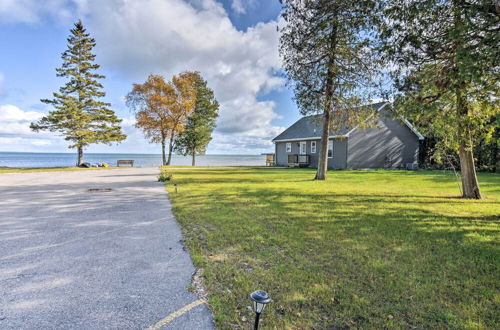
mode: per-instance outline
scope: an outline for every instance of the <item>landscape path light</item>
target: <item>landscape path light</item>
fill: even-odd
[[[267,303],[271,302],[271,299],[266,291],[258,290],[250,294],[250,298],[252,299],[253,303],[253,308],[256,315],[255,317],[254,330],[257,330],[259,326],[260,315],[263,311]]]

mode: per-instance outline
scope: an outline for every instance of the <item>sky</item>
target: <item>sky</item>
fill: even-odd
[[[300,117],[291,91],[286,87],[278,51],[279,42],[280,4],[277,0],[34,0],[0,0],[0,151],[41,152],[73,152],[63,138],[56,133],[30,131],[29,123],[41,118],[51,107],[39,101],[43,98],[50,98],[67,80],[56,76],[55,68],[61,65],[61,54],[67,46],[66,41],[74,22],[81,18],[90,35],[96,39],[96,63],[101,65],[99,72],[107,77],[102,82],[107,94],[105,100],[111,103],[118,116],[123,119],[122,126],[128,137],[122,144],[88,146],[86,152],[121,153],[159,153],[160,147],[147,141],[141,132],[134,127],[134,115],[125,105],[124,98],[134,83],[143,83],[151,73],[161,74],[168,78],[185,70],[198,70],[208,82],[221,106],[217,127],[207,150],[208,154],[257,154],[274,150],[271,140]]]

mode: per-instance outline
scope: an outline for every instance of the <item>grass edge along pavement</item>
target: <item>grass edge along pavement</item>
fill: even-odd
[[[167,185],[174,212],[181,226],[186,244],[196,266],[204,270],[204,283],[217,326],[221,328],[251,328],[253,317],[248,294],[257,289],[267,290],[274,300],[264,311],[262,325],[266,328],[294,329],[317,328],[494,328],[499,322],[498,306],[500,299],[499,254],[500,174],[478,173],[486,201],[460,199],[454,175],[440,171],[406,171],[388,170],[366,171],[331,171],[327,182],[313,181],[314,169],[286,169],[277,171],[272,169],[212,168],[213,169],[171,170],[174,179]],[[177,183],[177,194],[172,183]]]

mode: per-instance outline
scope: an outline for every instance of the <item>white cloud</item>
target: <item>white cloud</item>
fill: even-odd
[[[255,0],[233,0],[231,4],[231,8],[238,14],[245,14],[248,7],[255,5]]]
[[[80,3],[85,1],[74,0],[76,1],[60,0],[46,0],[42,1],[38,0],[0,0],[0,20],[9,23],[13,22],[32,23],[40,23],[42,15],[50,15],[56,17],[57,19],[67,21],[74,18],[72,11],[78,8]]]
[[[24,111],[13,105],[0,105],[0,151],[13,151],[30,150],[29,146],[47,146],[62,143],[62,139],[51,132],[44,132],[36,133],[31,130],[29,126],[31,122],[40,118],[45,114],[34,111]]]
[[[105,1],[91,0],[51,0],[48,9],[42,9],[40,2],[32,0],[12,1],[0,0],[0,15],[10,8],[21,22],[36,22],[40,20],[40,15],[48,13],[65,18],[64,11],[73,8],[83,19],[88,30],[97,41],[96,50],[99,62],[105,69],[116,72],[120,77],[142,83],[150,73],[159,73],[169,77],[185,70],[199,70],[208,81],[221,105],[217,134],[227,136],[227,140],[241,141],[239,136],[254,135],[256,139],[267,139],[278,129],[271,122],[279,116],[274,112],[275,102],[259,101],[258,97],[283,86],[283,79],[274,75],[281,67],[278,51],[279,34],[276,30],[277,22],[260,23],[243,31],[239,31],[234,27],[222,5],[214,0],[152,0],[134,1],[112,0]],[[245,10],[253,1],[233,1],[233,10]],[[253,144],[242,141],[241,148],[234,144],[236,152]],[[212,149],[218,149],[216,138]]]
[[[123,118],[121,124],[122,128],[129,128],[134,127],[135,123],[136,123],[136,119],[133,117],[126,117],[128,118]]]
[[[103,65],[137,81],[143,81],[150,72],[163,74],[168,77],[187,69],[200,71],[208,81],[221,105],[218,133],[232,135],[232,139],[260,127],[261,138],[267,137],[276,130],[271,121],[278,117],[274,111],[275,103],[258,101],[257,97],[283,85],[283,80],[275,75],[281,66],[278,51],[279,34],[276,30],[276,22],[260,23],[244,32],[238,31],[232,24],[227,14],[218,2],[211,0],[197,1],[197,7],[181,0],[162,1],[156,0],[123,2],[115,0],[103,2],[88,2],[87,26],[98,42],[97,52]]]
[[[13,105],[0,105],[0,137],[11,136],[21,137],[26,136],[30,136],[34,134],[29,127],[30,122],[38,119],[42,117],[44,114],[32,111],[24,111]]]
[[[11,147],[24,146],[28,145],[35,146],[47,146],[52,144],[53,143],[49,140],[45,139],[33,139],[18,137],[0,137],[0,146],[3,146],[7,149],[2,149],[2,151],[12,149]],[[17,147],[16,149],[12,150],[18,151]]]
[[[0,105],[0,121],[9,122],[29,121],[33,121],[43,117],[43,113],[32,111],[24,111],[13,105]]]

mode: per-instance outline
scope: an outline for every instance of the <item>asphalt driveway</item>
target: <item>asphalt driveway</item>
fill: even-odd
[[[181,234],[172,212],[163,185],[156,181],[157,167],[116,170],[0,174],[0,329],[147,329],[213,329],[212,317],[206,305],[194,294],[187,290],[195,270],[189,255],[183,247]],[[89,192],[89,189],[112,189],[108,191]]]

